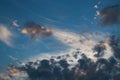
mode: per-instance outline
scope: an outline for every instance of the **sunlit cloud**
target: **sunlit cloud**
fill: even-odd
[[[22,33],[28,35],[32,38],[36,38],[40,37],[44,38],[42,37],[48,37],[52,35],[52,30],[50,29],[48,29],[36,23],[32,22],[27,22],[21,32]]]
[[[6,26],[2,25],[0,25],[0,40],[5,43],[5,44],[9,46],[13,46],[12,41],[12,39],[11,39],[14,35]]]
[[[0,80],[24,80],[28,79],[28,75],[27,72],[15,67],[16,68],[9,69],[8,72],[5,72],[1,73]]]
[[[101,41],[109,42],[109,34],[108,33],[96,32],[90,32],[92,33],[88,32],[80,34],[72,33],[74,32],[68,32],[59,30],[55,30],[57,31],[54,33],[54,35],[56,38],[57,39],[64,43],[65,44],[71,46],[71,48],[75,49],[80,48],[82,52],[89,56],[90,57],[94,59],[94,53],[92,49],[93,49],[95,45],[99,43]],[[104,57],[105,58],[107,58],[113,55],[112,53],[113,53],[110,46],[108,44],[107,48],[106,53]]]
[[[96,32],[87,32],[79,34],[74,33],[69,31],[60,30],[58,29],[54,29],[54,31],[53,35],[55,38],[56,39],[68,46],[71,47],[66,50],[62,50],[64,51],[57,52],[58,53],[57,56],[61,55],[65,55],[67,54],[71,55],[77,50],[75,49],[80,49],[81,53],[83,53],[88,57],[91,59],[96,60],[98,59],[93,55],[97,54],[97,52],[94,52],[93,49],[97,44],[99,44],[100,41],[104,41],[104,46],[105,44],[106,48],[104,56],[100,57],[103,58],[107,59],[113,55],[113,53],[110,45],[109,44],[109,35],[108,33]],[[50,57],[55,55],[56,57],[56,52],[51,53],[45,53],[35,56],[29,59],[33,59],[31,60],[33,61],[41,59],[49,59]],[[77,62],[76,58],[73,62]],[[68,57],[67,59],[69,59]]]

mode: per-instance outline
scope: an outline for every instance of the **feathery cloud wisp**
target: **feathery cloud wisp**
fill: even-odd
[[[9,46],[12,46],[12,42],[11,38],[13,35],[13,34],[8,28],[3,25],[0,25],[0,40]]]
[[[12,23],[13,26],[15,27],[19,27],[19,23],[18,25],[17,20],[14,20]]]

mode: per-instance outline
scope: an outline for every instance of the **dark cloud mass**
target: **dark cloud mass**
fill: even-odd
[[[50,29],[48,29],[34,22],[29,22],[25,23],[24,27],[21,32],[24,34],[28,35],[32,38],[39,37],[48,37],[52,35],[52,30]]]
[[[105,52],[104,52],[106,49],[106,44],[105,46],[106,42],[102,41],[100,43],[96,45],[93,49],[93,51],[96,51],[97,53],[97,54],[93,56],[99,57],[103,55],[104,55]]]
[[[106,25],[116,25],[120,24],[120,5],[113,5],[115,6],[110,6],[103,9],[100,13],[101,21],[101,25],[105,26]]]
[[[110,44],[113,50],[115,57],[119,58],[120,60],[120,35],[119,37],[120,33],[119,35],[112,35],[110,38]]]

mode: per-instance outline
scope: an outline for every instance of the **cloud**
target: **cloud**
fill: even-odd
[[[97,4],[93,6],[95,7],[93,8],[96,8],[97,10],[98,6]]]
[[[97,54],[97,51],[94,52],[93,49],[97,44],[99,44],[100,41],[108,41],[109,43],[109,35],[108,33],[92,32],[94,33],[87,32],[79,34],[74,33],[69,31],[65,31],[57,29],[54,29],[54,31],[53,35],[55,38],[56,39],[68,46],[71,47],[66,50],[60,51],[60,52],[44,53],[39,54],[41,55],[34,56],[30,58],[30,62],[31,60],[33,61],[43,59],[48,59],[52,56],[56,56],[65,55],[67,54],[72,55],[75,51],[76,53],[76,49],[80,49],[81,53],[83,53],[88,57],[93,60],[94,60],[98,59],[93,55]],[[107,45],[106,48],[104,57],[103,55],[102,58],[103,58],[107,59],[113,55],[113,53],[110,45]],[[74,62],[76,62],[77,59],[73,61]]]
[[[120,51],[119,53],[120,49],[120,38],[119,34],[117,35],[111,35],[110,38],[110,44],[113,50],[114,54],[116,58],[120,59]]]
[[[19,23],[18,25],[17,20],[15,20],[12,22],[12,26],[17,27],[19,27]]]
[[[26,24],[25,22],[25,27],[23,28],[21,32],[24,34],[28,35],[32,38],[41,37],[48,37],[52,35],[52,30],[50,29],[48,29],[34,22],[27,22]]]
[[[96,45],[101,41],[109,41],[109,34],[108,33],[96,32],[87,32],[79,34],[74,33],[72,32],[68,32],[59,30],[55,30],[54,33],[54,37],[55,35],[56,39],[60,40],[60,41],[74,49],[80,48],[82,50],[80,51],[86,54],[86,55],[93,59],[95,59],[93,55],[94,55],[94,53],[92,49],[93,49],[95,45]],[[105,52],[106,54],[102,57],[107,58],[113,55],[112,53],[113,53],[110,46],[108,44],[107,49]]]
[[[53,36],[57,39],[67,45],[71,47],[67,50],[59,52],[48,53],[49,54],[44,53],[35,57],[31,57],[35,60],[28,61],[24,66],[16,67],[12,67],[14,68],[10,69],[8,74],[9,74],[7,79],[15,79],[13,78],[20,80],[18,79],[24,80],[28,79],[35,80],[39,79],[46,80],[54,80],[58,79],[63,80],[70,80],[70,76],[71,78],[71,80],[75,80],[77,76],[79,80],[80,78],[89,80],[89,79],[93,80],[94,77],[99,77],[100,80],[105,78],[106,76],[111,76],[120,75],[119,70],[115,69],[117,70],[111,69],[117,67],[113,65],[117,65],[119,68],[119,61],[116,61],[114,58],[113,52],[112,52],[110,44],[109,46],[109,41],[110,35],[106,33],[95,32],[89,33],[91,32],[80,33],[82,34],[77,34],[72,32],[60,30],[58,29],[54,29],[54,32]],[[92,47],[93,49],[96,45],[98,46],[97,49],[98,51],[98,47],[102,48],[105,46],[106,49],[104,50],[106,54],[99,58],[94,56],[95,53],[93,52]],[[102,77],[99,75],[97,75],[102,73],[100,72],[104,73],[101,75],[106,75],[103,77]],[[112,75],[110,75],[114,73],[116,74]],[[105,42],[100,42],[100,41],[104,41]],[[75,75],[76,77],[72,76]],[[110,74],[106,74],[107,73],[108,73]],[[112,42],[114,42],[113,40]],[[12,56],[11,58],[13,58]],[[43,59],[40,59],[41,58]],[[109,66],[110,65],[112,66]],[[62,74],[64,75],[61,75]]]
[[[53,19],[41,16],[39,17],[43,19],[47,22],[50,23],[61,23],[57,20]]]
[[[13,37],[13,33],[6,27],[4,25],[0,25],[0,40],[6,44],[6,45],[11,46],[12,46],[12,41],[11,37]]]
[[[0,76],[0,80],[28,80],[28,76],[27,72],[20,69],[16,67],[13,67],[14,65],[10,66],[9,67],[9,68],[7,72],[3,71]],[[11,69],[10,70],[10,68],[11,68]]]
[[[115,6],[110,6],[105,8],[100,12],[101,24],[101,25],[105,26],[106,25],[116,25],[120,24],[120,5],[113,5]]]

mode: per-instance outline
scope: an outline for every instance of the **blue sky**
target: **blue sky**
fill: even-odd
[[[28,21],[33,21],[39,24],[46,26],[46,27],[57,28],[64,30],[68,30],[76,33],[80,33],[82,31],[95,31],[108,32],[119,31],[120,29],[115,27],[108,28],[104,28],[99,25],[98,24],[99,18],[98,18],[95,20],[94,18],[96,10],[93,6],[99,3],[97,2],[101,2],[99,6],[98,5],[98,10],[102,10],[104,7],[112,5],[120,4],[120,0],[0,0],[0,24],[5,26],[6,27],[11,31],[14,36],[12,38],[13,45],[12,47],[5,44],[4,42],[0,41],[0,66],[2,66],[6,65],[11,62],[14,62],[6,55],[11,55],[16,57],[20,59],[21,60],[23,60],[31,56],[35,55],[39,53],[56,51],[66,49],[66,46],[61,48],[51,47],[51,43],[58,44],[58,43],[62,44],[62,43],[58,41],[53,39],[52,37],[46,40],[46,39],[35,41],[31,41],[29,37],[25,35],[21,34],[20,30],[22,29],[25,22]],[[17,28],[13,27],[11,23],[15,20],[17,20],[17,22],[19,25],[19,27]]]

